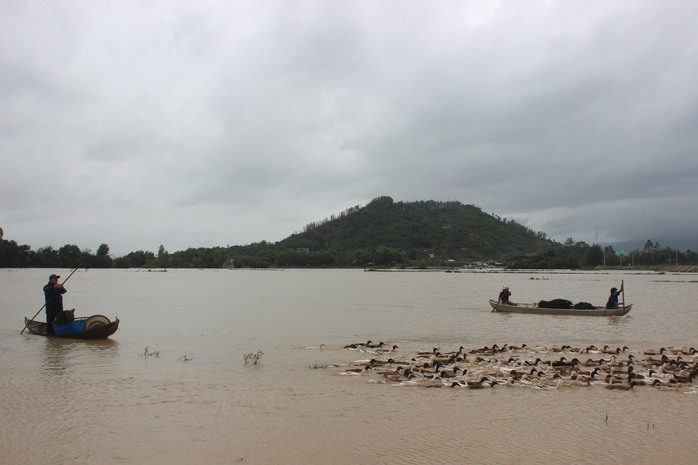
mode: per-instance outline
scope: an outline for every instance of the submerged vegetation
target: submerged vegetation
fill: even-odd
[[[144,352],[139,355],[145,358],[150,357],[154,357],[156,358],[160,356],[160,350],[156,350],[152,351],[149,350],[149,347],[145,347]]]
[[[263,351],[259,350],[255,353],[252,353],[252,352],[244,354],[243,357],[245,365],[249,363],[256,365],[260,362],[263,355]]]

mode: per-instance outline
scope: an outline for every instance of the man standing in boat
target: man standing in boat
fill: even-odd
[[[618,304],[619,294],[622,293],[623,289],[622,284],[620,290],[619,291],[616,287],[612,287],[610,291],[610,295],[607,302],[606,307],[608,309],[616,309],[620,306]]]
[[[46,305],[45,307],[46,311],[47,333],[53,333],[53,322],[56,317],[62,313],[63,309],[63,303],[62,294],[66,293],[67,291],[62,284],[58,283],[59,275],[51,274],[49,278],[49,282],[43,287]]]
[[[510,292],[508,287],[505,286],[500,293],[498,299],[499,303],[508,304],[506,305],[511,305],[511,303],[509,300],[510,295],[511,297],[511,292]]]

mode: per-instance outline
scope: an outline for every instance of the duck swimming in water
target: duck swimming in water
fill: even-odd
[[[638,383],[634,381],[630,381],[629,383],[617,383],[604,385],[606,389],[619,390],[631,390],[636,385],[638,385]]]
[[[359,375],[369,370],[372,370],[372,368],[369,364],[360,368],[355,368],[345,369],[345,371],[339,374],[348,375]]]
[[[357,349],[361,347],[366,347],[371,345],[373,341],[369,340],[368,341],[364,343],[362,342],[354,343],[346,345],[342,348],[347,349]]]
[[[422,357],[435,355],[440,354],[439,349],[438,347],[434,347],[431,351],[418,351],[417,354],[418,357]]]
[[[385,344],[384,342],[374,343],[372,341],[368,341],[364,346],[367,348],[379,348],[384,346]]]
[[[663,355],[665,351],[667,351],[666,347],[662,347],[658,349],[650,349],[643,351],[644,355]]]
[[[399,349],[400,348],[396,345],[391,346],[393,347],[380,347],[376,348],[375,352],[383,354],[388,353],[392,353]]]

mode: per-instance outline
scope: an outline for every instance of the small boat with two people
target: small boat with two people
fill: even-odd
[[[563,315],[588,316],[623,316],[632,310],[632,304],[625,305],[609,309],[604,306],[595,306],[581,302],[577,304],[572,304],[568,301],[570,305],[564,304],[561,299],[555,299],[551,301],[543,301],[536,303],[516,303],[512,302],[506,303],[499,302],[490,298],[489,302],[493,312],[515,313],[538,314]]]
[[[625,305],[624,290],[624,284],[622,281],[620,288],[612,287],[610,291],[610,295],[605,306],[595,306],[587,302],[579,302],[575,304],[566,299],[559,298],[548,301],[542,300],[537,303],[514,303],[509,300],[511,293],[505,285],[499,295],[498,300],[488,299],[493,312],[540,314],[567,315],[584,316],[623,316],[630,312],[632,308],[632,304]],[[622,300],[618,301],[621,296]]]

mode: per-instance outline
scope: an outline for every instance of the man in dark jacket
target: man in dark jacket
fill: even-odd
[[[53,333],[53,321],[63,310],[63,303],[62,296],[67,290],[58,281],[59,276],[55,274],[50,274],[49,281],[43,288],[45,296],[46,308],[45,306],[46,314],[46,320],[48,324],[47,331],[49,333]]]

